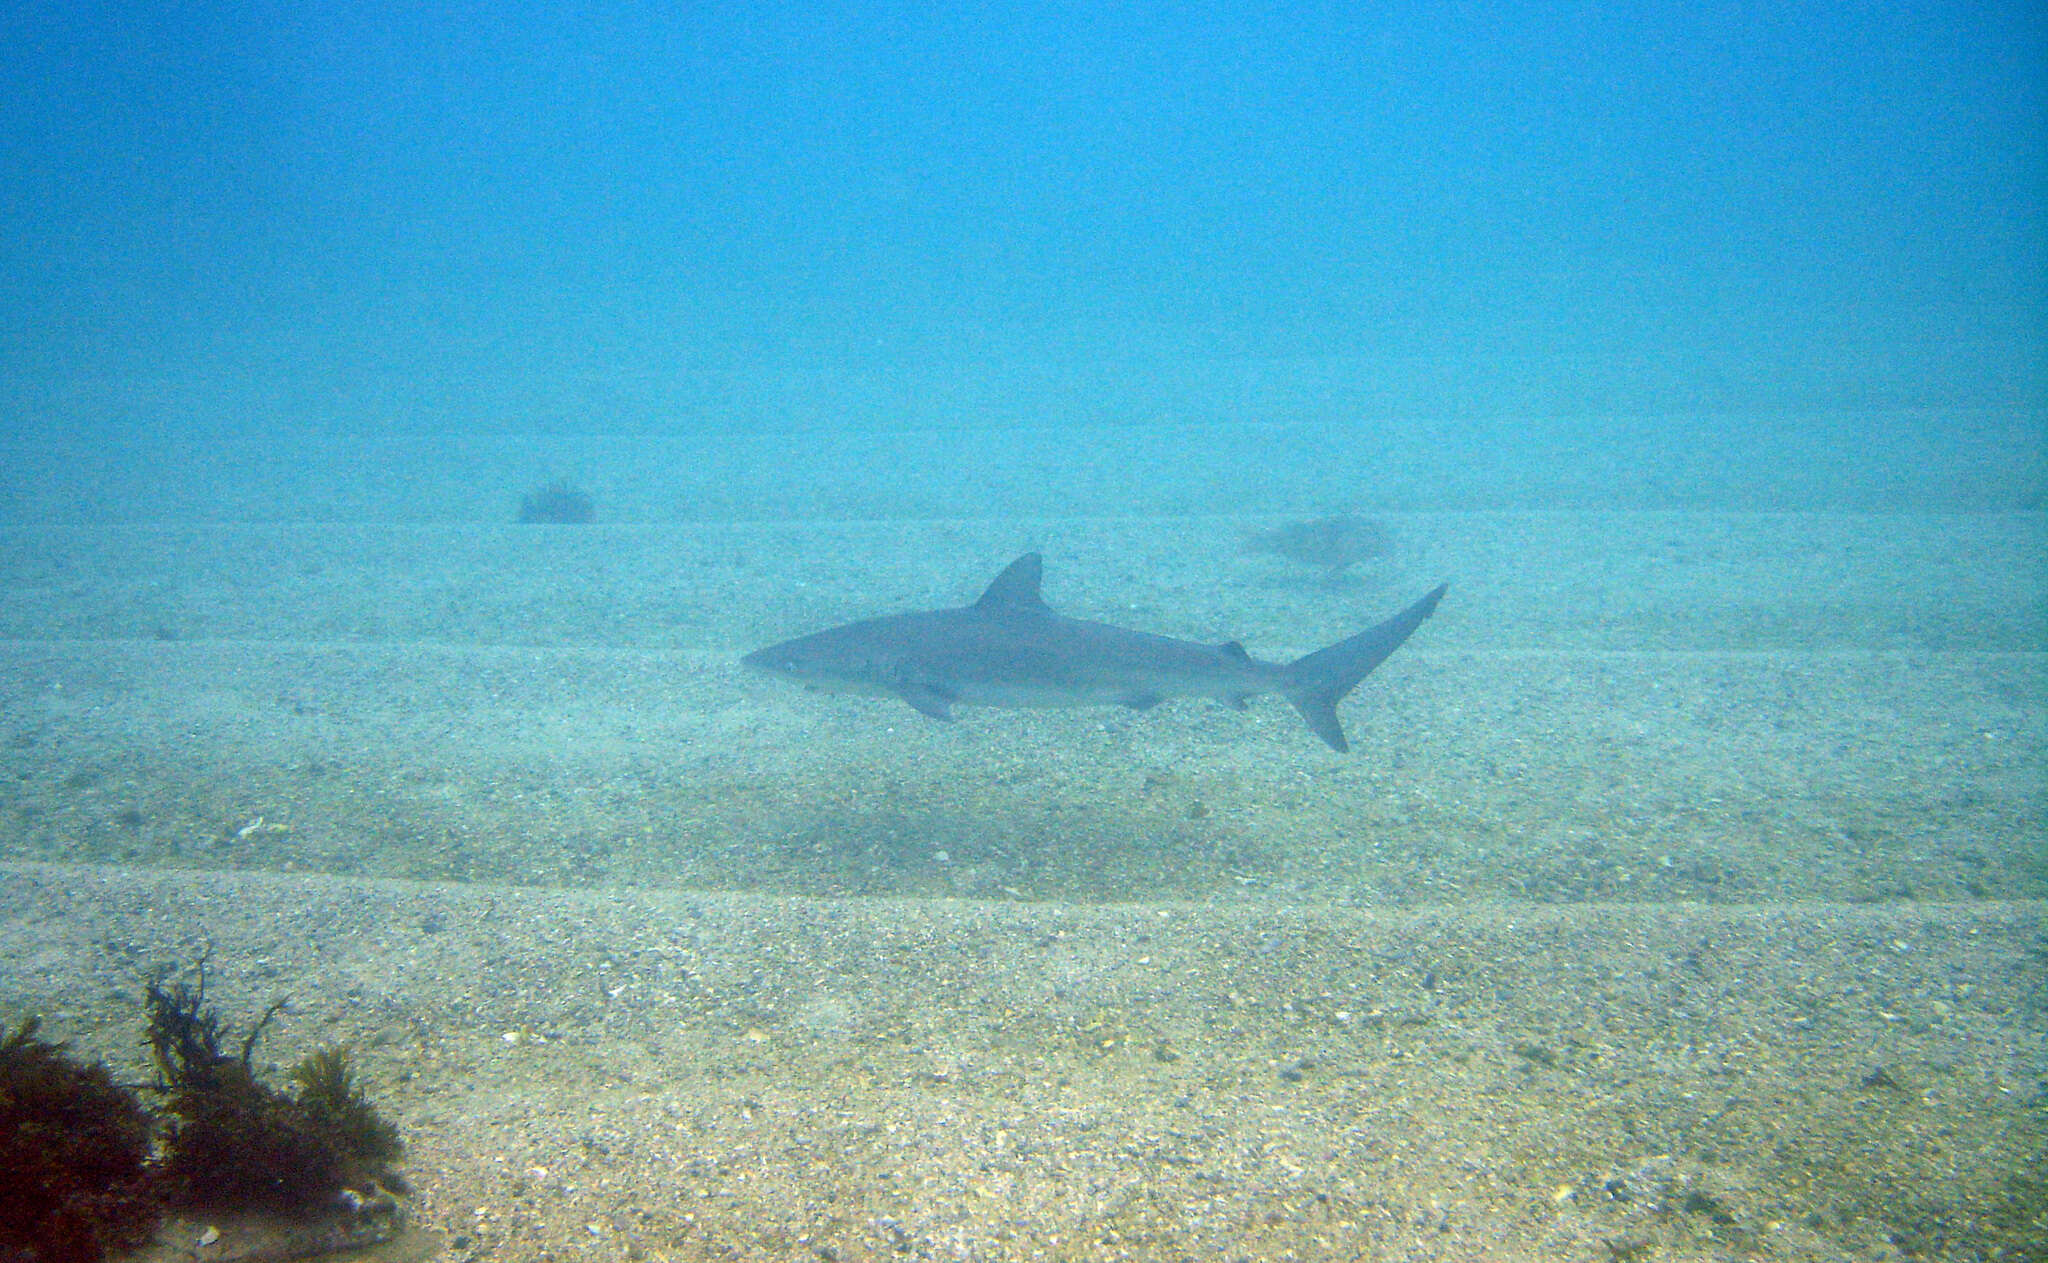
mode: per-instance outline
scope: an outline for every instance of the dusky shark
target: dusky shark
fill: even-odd
[[[754,651],[742,659],[747,666],[821,691],[893,695],[933,719],[950,720],[955,704],[1017,707],[1120,705],[1141,711],[1175,696],[1208,696],[1242,711],[1251,696],[1276,692],[1292,703],[1312,731],[1337,752],[1349,749],[1334,707],[1432,614],[1449,586],[1442,584],[1391,619],[1285,665],[1255,660],[1235,641],[1212,646],[1058,615],[1041,598],[1042,556],[1028,552],[1005,568],[973,605],[891,615],[853,622]]]

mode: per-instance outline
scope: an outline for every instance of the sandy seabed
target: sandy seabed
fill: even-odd
[[[383,1263],[553,1260],[2042,1259],[2048,1251],[2048,526],[2028,467],[1934,512],[1907,493],[1955,462],[1837,443],[1762,467],[1672,447],[1665,509],[1610,512],[1646,474],[1627,452],[1474,473],[1440,453],[1411,468],[1362,447],[1337,465],[1257,429],[1173,446],[1146,434],[1025,442],[899,435],[888,456],[805,464],[709,443],[298,452],[264,441],[170,460],[16,449],[0,556],[0,1020],[41,1013],[48,1033],[144,1081],[140,986],[153,969],[210,957],[209,995],[238,1027],[289,995],[257,1056],[273,1075],[321,1043],[346,1043],[407,1139],[418,1236]],[[1353,754],[1322,748],[1283,704],[967,715],[938,725],[887,699],[813,696],[740,671],[741,651],[857,616],[963,602],[1025,549],[1047,555],[1047,597],[1062,613],[1289,658],[1356,631],[1448,578],[1440,612],[1342,708]],[[1353,505],[1361,488],[1384,507],[1395,550],[1334,579],[1241,549],[1277,513]],[[524,484],[569,469],[600,499],[599,525],[535,530],[503,521]],[[1141,454],[1151,502],[1126,503]]]
[[[325,1041],[357,1048],[374,1097],[407,1134],[417,1219],[455,1260],[1032,1258],[1093,1259],[2024,1258],[2042,1246],[2040,1070],[2048,916],[2035,902],[1932,906],[1463,906],[1385,911],[1175,904],[1081,907],[945,900],[853,901],[615,890],[559,890],[13,863],[0,875],[0,993],[133,1077],[143,1077],[137,981],[151,965],[214,955],[213,995],[232,1021],[291,997],[260,1053],[275,1068]]]

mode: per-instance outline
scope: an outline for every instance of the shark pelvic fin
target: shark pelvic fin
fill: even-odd
[[[955,696],[930,684],[918,683],[905,683],[897,686],[895,690],[904,701],[922,714],[937,720],[949,721],[954,718],[950,708]]]

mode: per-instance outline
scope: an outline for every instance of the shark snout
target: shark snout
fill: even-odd
[[[743,666],[757,672],[783,676],[796,674],[797,663],[786,654],[778,653],[776,646],[745,654],[741,660]]]
[[[823,675],[828,675],[814,657],[787,643],[769,646],[744,655],[741,660],[743,666],[753,671],[810,687]]]

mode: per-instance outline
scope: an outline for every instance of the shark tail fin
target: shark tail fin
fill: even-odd
[[[1294,705],[1312,731],[1338,752],[1348,751],[1348,743],[1336,713],[1336,705],[1393,652],[1431,615],[1448,589],[1442,584],[1400,613],[1370,629],[1298,659],[1282,668],[1283,694]]]

